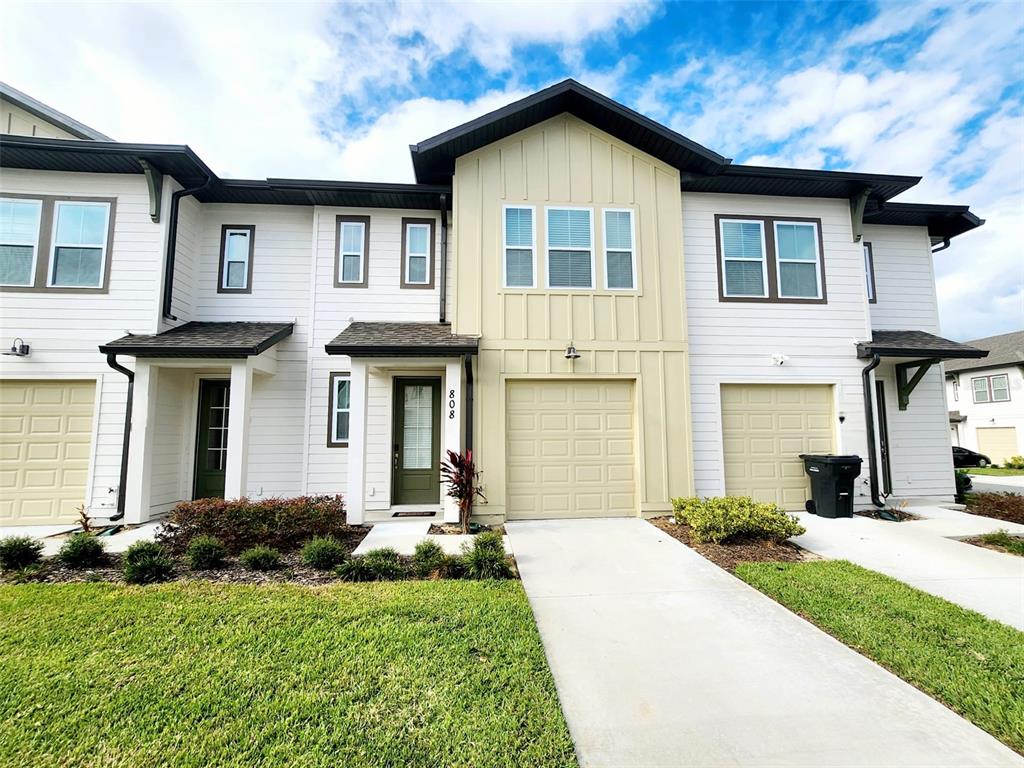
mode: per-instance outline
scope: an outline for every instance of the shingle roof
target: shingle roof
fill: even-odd
[[[968,343],[972,346],[988,351],[989,355],[985,359],[974,362],[964,360],[945,365],[946,372],[953,372],[1006,365],[1024,365],[1024,330],[973,340]]]
[[[293,323],[271,322],[190,322],[159,334],[151,335],[128,335],[100,346],[100,352],[105,354],[116,353],[148,358],[187,357],[222,358],[242,358],[260,354],[291,334],[293,330]]]
[[[353,322],[335,338],[325,346],[326,352],[332,355],[347,355],[359,357],[424,356],[452,356],[477,353],[479,341],[476,337],[452,334],[450,325],[438,323],[391,322]]]
[[[49,106],[5,83],[0,81],[0,96],[25,110],[83,140],[113,141],[109,137],[92,128]]]
[[[869,357],[875,354],[893,357],[914,357],[948,359],[984,357],[987,353],[983,350],[918,330],[874,330],[872,341],[857,343],[859,357]]]

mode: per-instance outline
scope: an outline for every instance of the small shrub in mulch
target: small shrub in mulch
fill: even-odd
[[[410,562],[411,571],[419,578],[436,578],[435,574],[439,573],[445,566],[449,557],[442,547],[434,541],[426,539],[417,544]]]
[[[106,558],[106,553],[102,540],[88,533],[78,533],[69,537],[60,548],[57,557],[60,562],[71,568],[90,568],[102,564]]]
[[[23,569],[40,562],[43,544],[34,538],[27,536],[8,536],[0,540],[0,570],[11,571]]]
[[[465,577],[473,579],[507,579],[512,577],[513,573],[506,554],[501,534],[493,531],[477,535],[472,542],[463,544],[462,549],[461,563]]]
[[[1017,493],[994,493],[986,492],[969,494],[966,501],[967,507],[966,511],[972,514],[1003,520],[1020,524],[1024,524],[1024,495]]]
[[[278,568],[281,561],[281,553],[277,550],[273,548],[261,545],[258,545],[245,550],[240,554],[239,559],[242,565],[251,570],[258,571],[270,571]]]
[[[407,574],[406,566],[401,556],[393,548],[379,548],[370,551],[361,556],[354,557],[339,565],[334,571],[336,576],[342,580],[358,582],[399,580]]]
[[[690,526],[685,523],[676,523],[673,517],[650,518],[649,522],[694,550],[717,565],[732,573],[741,562],[796,562],[812,558],[811,554],[791,542],[785,541],[779,543],[766,539],[746,536],[733,538],[727,543],[715,543],[700,541]]]
[[[128,547],[124,554],[122,561],[122,569],[124,580],[131,584],[147,584],[165,581],[170,577],[173,571],[173,564],[165,549],[155,542],[147,541],[138,541]]]
[[[223,566],[227,555],[227,551],[223,544],[215,537],[202,535],[193,538],[186,550],[186,556],[191,570],[198,571],[213,570]]]
[[[964,540],[968,543],[1013,555],[1024,557],[1024,537],[1015,536],[1004,530],[994,532]]]
[[[301,550],[301,556],[304,563],[309,566],[318,570],[330,570],[345,560],[347,553],[343,543],[332,537],[316,537],[307,542]]]
[[[710,497],[706,498],[677,498],[672,500],[675,522],[685,523],[692,529],[694,538],[703,543],[724,543],[736,538],[766,539],[777,543],[806,532],[795,516],[787,513],[775,504],[757,502],[749,497]]]

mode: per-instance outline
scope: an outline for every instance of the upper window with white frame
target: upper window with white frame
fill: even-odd
[[[865,273],[866,287],[869,303],[877,303],[876,285],[875,282],[872,244],[864,241],[863,246]]]
[[[636,285],[635,231],[633,211],[628,209],[603,209],[604,229],[605,280],[607,290],[634,290]]]
[[[0,198],[0,290],[66,293],[106,292],[109,280],[115,200],[106,198],[73,198],[11,194]]]
[[[719,301],[790,303],[825,303],[827,299],[819,219],[792,219],[756,216],[729,216],[719,215],[715,217],[719,257]]]
[[[401,288],[433,289],[434,285],[434,219],[402,218],[402,261]]]
[[[218,293],[252,293],[252,285],[255,225],[223,225],[222,230]]]
[[[504,272],[504,286],[508,288],[535,288],[535,260],[536,248],[535,209],[531,206],[520,206],[506,205],[503,210]]]
[[[348,287],[363,288],[368,286],[368,263],[370,228],[370,216],[344,216],[338,215],[336,221],[335,287]]]
[[[998,374],[996,375],[976,377],[972,378],[973,399],[975,403],[1006,402],[1010,400],[1008,374]]]
[[[574,289],[594,289],[593,268],[593,210],[588,208],[563,208],[549,207],[547,211],[547,279],[549,288]]]

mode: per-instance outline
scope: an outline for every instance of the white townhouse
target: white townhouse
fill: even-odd
[[[746,494],[801,509],[809,493],[799,453],[857,453],[865,458],[858,505],[881,504],[884,497],[950,500],[954,493],[942,362],[985,357],[985,351],[940,338],[931,252],[983,223],[964,207],[890,202],[920,180],[916,177],[742,166],[569,79],[411,147],[416,184],[221,178],[187,146],[117,143],[6,86],[0,86],[0,345],[9,350],[0,360],[0,523],[66,522],[82,504],[93,517],[144,522],[191,498],[344,493],[351,523],[370,522],[405,513],[455,516],[437,476],[444,450],[473,450],[488,499],[475,512],[486,519],[659,514],[681,495]]]
[[[985,359],[951,361],[946,367],[946,398],[949,409],[950,428],[954,444],[983,454],[996,464],[1002,464],[1010,457],[1024,455],[1024,330],[968,341],[972,346],[989,352]]]

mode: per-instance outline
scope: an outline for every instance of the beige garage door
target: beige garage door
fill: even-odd
[[[626,381],[577,381],[509,381],[507,392],[507,515],[509,519],[632,516],[637,512],[633,383]]]
[[[802,510],[809,493],[809,484],[799,455],[803,453],[833,453],[833,394],[830,385],[729,385],[721,387],[726,494],[750,496],[756,500],[776,503],[788,510]]]
[[[76,508],[84,503],[92,437],[95,385],[93,381],[30,381],[0,380],[0,524],[25,524],[68,522],[77,519]]]
[[[1009,457],[1019,454],[1016,431],[1016,427],[979,427],[976,431],[979,452],[989,457],[994,464],[1003,464]]]

